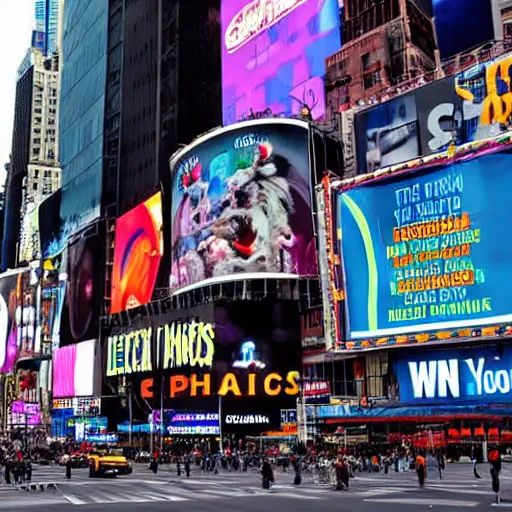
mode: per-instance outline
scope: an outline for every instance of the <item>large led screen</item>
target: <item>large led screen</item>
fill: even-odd
[[[340,49],[341,41],[338,0],[296,0],[280,1],[258,0],[223,0],[221,9],[222,27],[222,64],[223,118],[224,126],[239,121],[253,112],[262,112],[270,108],[275,115],[289,116],[298,114],[303,102],[311,106],[314,119],[322,118],[325,110],[324,89],[325,59]]]
[[[99,235],[85,236],[88,232],[82,232],[80,236],[75,238],[63,255],[67,264],[67,279],[65,295],[65,304],[61,314],[60,337],[60,347],[96,337],[98,333],[101,302],[100,286],[104,270],[103,256],[104,250],[103,238]]]
[[[52,390],[54,398],[70,398],[77,397],[92,396],[94,391],[94,376],[96,340],[89,340],[76,344],[54,350],[52,357],[52,364],[53,386]]]
[[[116,224],[116,229],[111,307],[111,313],[115,313],[145,304],[151,301],[153,291],[163,253],[162,218],[162,202],[161,193],[157,193],[146,201],[119,218]]]
[[[128,331],[118,329],[108,339],[105,345],[104,362],[105,374],[108,379],[124,375],[130,381],[135,392],[140,392],[141,397],[160,407],[160,383],[164,385],[163,392],[165,407],[204,410],[216,410],[219,395],[223,397],[223,411],[230,414],[245,413],[263,413],[267,407],[289,407],[295,405],[298,392],[298,378],[302,367],[300,344],[300,319],[296,302],[259,302],[241,301],[206,305],[188,309],[186,318],[178,311],[153,319],[151,325]],[[229,404],[237,406],[232,411]]]
[[[496,345],[489,347],[472,347],[450,350],[421,351],[405,352],[395,363],[395,372],[398,380],[400,401],[406,403],[453,403],[467,402],[493,404],[509,403],[512,401],[512,377],[510,373],[512,366],[512,350],[505,346],[501,351]]]
[[[346,278],[349,332],[352,339],[478,326],[512,321],[512,309],[509,287],[512,277],[512,252],[509,247],[507,226],[512,223],[512,213],[509,207],[509,187],[512,183],[512,155],[510,149],[489,154],[465,159],[449,165],[439,166],[429,172],[410,174],[392,181],[376,182],[350,189],[342,193],[338,212],[342,235],[341,248]]]
[[[310,194],[310,172],[307,125],[300,121],[276,120],[244,123],[235,129],[229,128],[207,136],[178,155],[171,163],[172,181],[172,257],[171,288],[176,289],[212,278],[227,279],[235,273],[262,273],[304,275],[313,275],[317,273],[315,246],[312,234],[312,220]]]
[[[442,59],[450,58],[457,54],[471,50],[495,38],[492,0],[470,0],[471,9],[468,9],[468,0],[432,0],[438,45]]]

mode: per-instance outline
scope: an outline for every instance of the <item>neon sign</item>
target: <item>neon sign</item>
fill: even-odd
[[[210,396],[213,394],[224,396],[231,394],[238,397],[245,396],[257,396],[257,379],[258,375],[255,373],[249,373],[244,381],[245,387],[240,386],[241,382],[234,373],[228,372],[223,377],[217,389],[212,391],[211,375],[207,374],[201,375],[193,374],[189,376],[181,375],[174,375],[169,378],[169,398],[187,395],[191,397],[202,396]],[[299,373],[295,371],[290,371],[284,378],[276,372],[270,373],[263,378],[263,393],[268,396],[277,396],[283,393],[290,396],[295,396],[299,394],[299,384],[298,386]],[[145,399],[149,399],[153,398],[153,387],[154,381],[152,377],[141,381],[141,397]]]
[[[246,369],[252,366],[261,369],[265,368],[266,364],[256,359],[255,358],[254,354],[256,350],[256,346],[254,342],[248,341],[242,344],[240,351],[240,359],[233,363],[233,367],[238,368],[244,368]]]
[[[175,322],[170,325],[160,326],[156,329],[156,349],[157,367],[166,370],[185,366],[196,367],[212,366],[215,349],[214,345],[215,333],[212,323],[194,322]],[[151,372],[153,368],[152,346],[153,328],[147,328],[108,338],[107,368],[106,373],[107,377],[137,373]]]
[[[260,34],[277,23],[308,0],[254,0],[235,15],[227,28],[225,36],[225,44],[228,53],[233,53]]]
[[[251,424],[269,424],[270,420],[268,416],[264,415],[254,414],[248,414],[246,415],[226,415],[225,420],[226,424],[242,425]]]

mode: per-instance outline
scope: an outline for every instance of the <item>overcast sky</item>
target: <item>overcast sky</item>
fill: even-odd
[[[1,69],[0,94],[0,185],[3,185],[5,178],[4,164],[8,161],[11,148],[11,144],[14,108],[16,71],[23,58],[31,40],[31,34],[34,24],[34,0],[0,0],[0,47],[2,51],[0,62]]]

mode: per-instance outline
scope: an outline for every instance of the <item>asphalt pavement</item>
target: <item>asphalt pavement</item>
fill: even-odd
[[[148,511],[170,510],[178,512],[211,512],[220,512],[235,504],[238,511],[256,512],[269,507],[279,507],[281,512],[301,512],[342,510],[349,512],[374,512],[376,507],[382,512],[407,512],[416,508],[448,512],[469,509],[476,511],[495,510],[491,505],[494,498],[491,487],[488,465],[482,465],[479,471],[483,479],[474,478],[471,465],[448,465],[443,481],[439,479],[433,470],[429,475],[426,487],[420,490],[414,472],[381,474],[357,474],[350,482],[350,491],[334,491],[330,485],[317,485],[310,476],[305,474],[301,486],[293,486],[293,473],[275,472],[276,484],[269,490],[262,489],[260,475],[253,470],[246,473],[222,471],[217,475],[194,470],[189,478],[176,475],[176,466],[161,466],[156,476],[142,465],[134,465],[134,474],[111,479],[89,479],[87,470],[73,470],[71,481],[66,481],[64,468],[56,466],[35,466],[32,480],[43,484],[56,483],[56,489],[40,492],[17,490],[5,485],[0,486],[0,509],[23,509],[27,511],[66,511],[83,506],[88,512],[103,511],[107,508],[109,512],[140,510]],[[502,475],[502,494],[512,496],[512,472],[506,465]]]

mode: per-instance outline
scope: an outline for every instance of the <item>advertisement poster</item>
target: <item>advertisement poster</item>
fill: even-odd
[[[262,413],[268,407],[294,407],[299,390],[298,379],[302,366],[300,345],[301,337],[298,308],[295,302],[279,302],[273,303],[243,302],[204,306],[190,309],[188,318],[178,317],[178,312],[153,321],[153,327],[114,333],[105,341],[104,370],[107,379],[126,375],[135,392],[140,390],[140,397],[150,402],[160,403],[160,381],[164,384],[163,393],[167,407],[189,410],[194,407],[197,411],[217,410],[219,394],[222,398],[224,412],[235,415],[242,406],[245,413]]]
[[[41,248],[41,254],[43,259],[48,259],[61,253],[66,247],[67,239],[64,234],[64,224],[60,214],[61,201],[62,197],[62,190],[60,189],[54,193],[43,201],[39,207],[39,228]]]
[[[380,168],[389,166],[415,158],[419,155],[418,123],[415,94],[408,94],[391,101],[386,102],[366,111],[356,117],[356,129],[358,144],[358,161],[361,173],[372,172]]]
[[[96,340],[83,341],[83,342],[54,350],[52,357],[52,368],[53,382],[52,393],[54,398],[68,398],[93,396],[94,392],[94,378],[95,358]]]
[[[172,184],[172,267],[170,286],[174,290],[213,278],[220,279],[241,273],[262,273],[304,275],[317,275],[316,251],[313,236],[310,191],[310,172],[307,124],[289,119],[248,123],[234,129],[229,128],[206,137],[180,154],[171,162]]]
[[[150,303],[163,253],[163,239],[162,194],[158,193],[119,218],[116,223],[116,229],[111,299],[111,314]]]
[[[18,297],[18,286],[21,273],[0,275],[0,373],[4,374],[13,372],[18,352],[18,340],[20,332],[17,319]]]
[[[18,262],[22,262],[29,263],[40,258],[40,245],[39,222],[39,207],[37,207],[25,214],[22,220]]]
[[[338,0],[294,0],[283,2],[269,2],[265,0],[223,0],[221,5],[222,51],[223,124],[228,125],[249,117],[252,112],[258,113],[270,108],[273,114],[285,117],[298,114],[304,103],[311,107],[314,120],[322,118],[325,111],[324,89],[325,59],[338,51],[341,45],[340,18]]]
[[[97,337],[99,330],[99,320],[101,304],[101,281],[104,270],[104,245],[101,241],[101,235],[81,236],[73,241],[67,251],[67,285],[60,329],[60,346],[64,346],[81,341]]]
[[[508,285],[512,277],[512,252],[509,248],[507,226],[512,220],[508,199],[512,158],[510,149],[467,159],[423,173],[418,172],[390,181],[375,182],[341,193],[338,223],[342,231],[341,249],[345,271],[348,314],[350,338],[355,339],[497,324],[512,321],[512,309]]]
[[[36,336],[36,320],[37,316],[36,285],[32,279],[34,277],[31,271],[27,271],[18,274],[17,291],[17,307],[16,314],[17,332],[18,360],[23,359],[29,359],[40,354],[41,348]]]
[[[358,172],[364,174],[384,167],[401,163],[419,156],[424,156],[446,150],[453,140],[458,145],[494,137],[507,130],[512,112],[512,108],[506,98],[511,92],[510,84],[501,78],[509,75],[512,64],[512,56],[507,54],[499,59],[476,65],[457,75],[434,81],[419,88],[413,92],[355,113],[356,148]]]
[[[458,402],[494,404],[510,403],[512,399],[512,376],[510,372],[512,365],[512,351],[508,346],[500,351],[497,346],[491,346],[484,349],[480,347],[471,347],[459,349],[405,352],[396,363],[395,370],[399,385],[399,393],[400,401],[406,403],[419,403],[448,404]]]
[[[473,140],[467,125],[468,119],[464,122],[463,99],[456,92],[456,78],[452,76],[434,82],[420,89],[415,95],[418,114],[418,121],[421,144],[421,155],[426,155],[447,149],[455,134],[457,143],[461,144],[469,140]],[[465,112],[467,118],[469,112]]]

